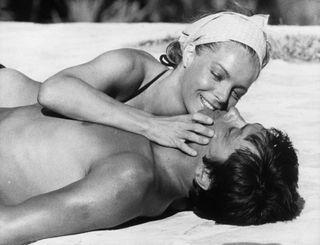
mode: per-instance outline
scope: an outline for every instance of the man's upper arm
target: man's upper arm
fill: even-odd
[[[122,154],[111,158],[104,162],[96,165],[85,178],[58,190],[32,198],[17,206],[13,207],[8,207],[9,216],[8,217],[8,225],[5,232],[7,237],[2,238],[4,233],[0,232],[0,240],[8,239],[11,243],[13,238],[20,242],[28,242],[45,238],[50,237],[82,232],[98,229],[113,227],[143,214],[144,202],[150,186],[151,180],[151,176],[146,169],[139,167],[147,161],[143,158],[132,154]]]
[[[84,211],[85,217],[81,220],[89,223],[86,224],[98,225],[93,229],[100,228],[106,228],[115,226],[140,215],[143,211],[143,207],[144,199],[147,193],[150,182],[150,174],[143,167],[146,160],[142,157],[130,153],[122,154],[111,157],[98,163],[92,168],[87,176],[81,181],[77,183],[71,188],[69,196],[66,199],[66,205],[73,207],[81,207]]]

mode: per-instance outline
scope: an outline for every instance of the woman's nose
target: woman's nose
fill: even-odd
[[[229,84],[226,83],[228,82],[221,82],[218,87],[215,88],[214,92],[218,102],[221,108],[218,108],[222,110],[224,109],[227,109],[227,107],[229,99],[231,88]]]
[[[225,115],[228,121],[229,122],[231,123],[235,126],[240,128],[246,125],[247,124],[246,122],[240,114],[238,110],[235,107],[231,107],[228,111],[226,115]]]

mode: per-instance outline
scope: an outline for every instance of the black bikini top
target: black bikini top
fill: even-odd
[[[156,81],[166,72],[169,71],[167,70],[169,69],[165,70],[160,73],[150,81],[146,84],[140,88],[134,93],[132,97],[133,97],[133,98],[137,96],[143,92],[148,88]]]

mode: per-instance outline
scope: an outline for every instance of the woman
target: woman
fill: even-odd
[[[257,15],[250,17],[232,12],[223,12],[207,16],[189,25],[183,32],[178,41],[172,43],[168,46],[166,55],[162,59],[164,65],[160,63],[149,54],[143,51],[128,49],[115,50],[104,53],[90,62],[66,69],[49,78],[41,85],[30,80],[19,73],[15,75],[19,77],[18,88],[22,84],[32,90],[26,93],[26,100],[19,100],[20,105],[36,102],[36,97],[40,104],[54,111],[71,118],[94,122],[119,128],[146,136],[150,140],[169,147],[175,147],[193,156],[197,154],[194,150],[187,145],[185,141],[190,141],[205,144],[209,142],[209,137],[213,137],[213,131],[202,124],[213,124],[212,119],[205,115],[198,112],[203,109],[216,110],[225,110],[235,105],[257,78],[261,70],[267,63],[269,58],[266,37],[262,27],[266,24],[266,17]],[[168,69],[168,65],[175,69]]]

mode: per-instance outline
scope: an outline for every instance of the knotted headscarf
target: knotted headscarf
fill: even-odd
[[[179,40],[182,50],[184,50],[187,45],[191,43],[195,45],[205,44],[215,42],[229,41],[232,40],[242,43],[252,48],[256,53],[259,59],[260,67],[266,54],[267,43],[266,36],[264,29],[268,21],[268,15],[254,15],[250,17],[240,14],[232,12],[220,12],[222,13],[213,14],[205,17],[189,25],[182,33]]]

